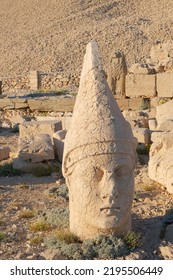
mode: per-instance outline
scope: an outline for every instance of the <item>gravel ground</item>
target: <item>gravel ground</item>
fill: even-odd
[[[72,0],[61,1],[53,0],[48,1],[44,0],[17,0],[13,1],[9,0],[4,1],[0,0],[0,32],[1,36],[0,55],[0,76],[4,76],[11,77],[25,73],[31,70],[54,71],[59,71],[63,70],[68,73],[76,72],[80,73],[84,53],[86,45],[91,39],[96,39],[99,44],[105,67],[106,69],[110,53],[115,50],[120,49],[125,53],[129,66],[136,61],[141,61],[148,57],[149,51],[153,43],[158,40],[170,40],[173,36],[173,22],[172,18],[173,10],[173,4],[172,0],[123,0],[119,1],[95,0],[78,1]]]

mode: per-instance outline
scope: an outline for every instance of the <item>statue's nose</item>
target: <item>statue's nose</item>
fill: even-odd
[[[117,198],[119,195],[118,188],[118,184],[114,175],[112,172],[106,172],[104,178],[104,183],[102,197],[105,198],[110,198],[111,200]]]

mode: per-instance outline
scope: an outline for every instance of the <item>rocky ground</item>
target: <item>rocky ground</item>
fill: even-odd
[[[172,21],[173,5],[172,0],[132,0],[128,1],[124,0],[119,1],[107,0],[94,0],[78,1],[72,0],[60,1],[52,0],[48,1],[44,0],[23,0],[7,1],[0,0],[0,31],[2,44],[0,46],[0,77],[13,77],[17,75],[21,75],[31,70],[52,71],[64,71],[68,73],[76,72],[80,73],[84,53],[86,45],[91,39],[96,39],[99,44],[105,67],[107,66],[109,57],[112,51],[120,49],[125,53],[128,65],[130,65],[135,62],[142,62],[149,54],[150,49],[154,42],[173,39],[173,19]]]
[[[50,237],[56,230],[55,224],[50,222],[52,218],[48,213],[53,210],[56,219],[58,215],[57,209],[61,208],[65,209],[68,208],[68,199],[62,193],[57,195],[58,189],[65,185],[62,177],[61,170],[57,173],[53,173],[52,176],[42,177],[36,177],[32,175],[26,175],[10,177],[0,176],[0,259],[60,259],[65,257],[61,255],[57,255],[57,250],[49,248],[44,241],[46,236]],[[135,194],[132,212],[133,230],[136,234],[140,234],[140,243],[136,249],[123,256],[120,256],[119,259],[173,259],[173,229],[172,225],[173,219],[173,195],[169,194],[162,186],[149,179],[147,173],[147,167],[148,155],[138,155],[139,159],[138,167],[135,171]],[[1,145],[9,145],[13,153],[17,149],[18,133],[13,133],[6,130],[6,132],[1,131]],[[43,217],[48,217],[41,223]],[[6,161],[0,163],[3,165]]]

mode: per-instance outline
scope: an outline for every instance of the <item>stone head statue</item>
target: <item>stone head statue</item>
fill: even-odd
[[[79,91],[76,99],[71,126],[66,136],[65,142],[63,162],[63,173],[69,189],[70,219],[70,227],[71,231],[83,239],[92,238],[102,234],[107,234],[113,232],[118,236],[130,230],[131,224],[131,208],[133,199],[134,187],[134,177],[133,173],[136,163],[136,141],[132,134],[131,128],[129,124],[124,118],[110,90],[105,78],[101,65],[96,41],[92,41],[87,46],[80,83]]]

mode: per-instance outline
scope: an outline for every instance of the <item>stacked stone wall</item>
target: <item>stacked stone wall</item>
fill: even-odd
[[[71,86],[78,87],[80,78],[79,75],[75,74],[70,74],[68,75],[64,73],[46,73],[39,71],[30,71],[29,73],[16,77],[0,77],[0,94],[2,93],[6,93],[17,92],[21,90],[57,90],[59,89],[71,87]]]

